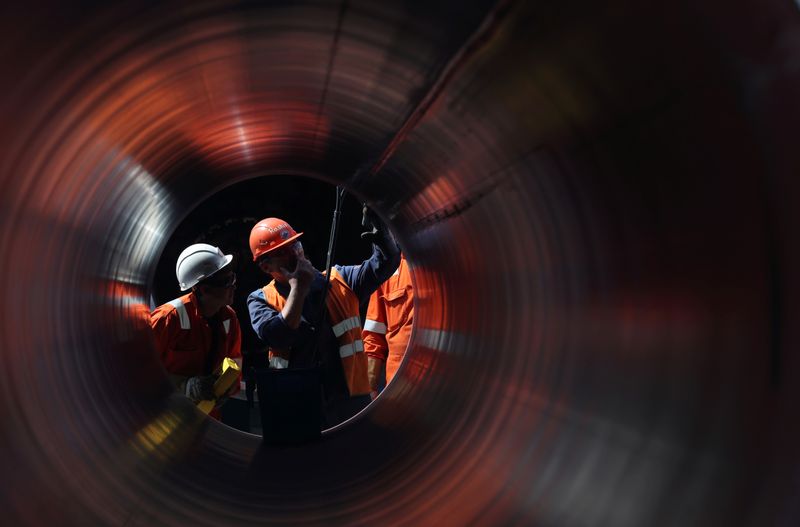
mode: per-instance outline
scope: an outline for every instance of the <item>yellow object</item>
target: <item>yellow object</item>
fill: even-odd
[[[228,392],[239,380],[240,367],[232,358],[225,357],[220,366],[215,372],[217,378],[214,384],[214,392],[216,396],[214,400],[203,400],[197,403],[197,407],[202,411],[207,414],[212,411],[216,403],[217,399]]]

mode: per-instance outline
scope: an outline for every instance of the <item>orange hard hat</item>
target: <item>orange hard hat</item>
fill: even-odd
[[[288,245],[301,236],[302,232],[298,233],[286,222],[278,218],[267,218],[258,222],[251,231],[249,241],[250,246],[253,257],[253,261],[257,261],[263,255]]]

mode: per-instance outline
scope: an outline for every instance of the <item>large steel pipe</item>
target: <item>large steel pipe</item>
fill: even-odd
[[[2,323],[0,334],[2,510],[8,524],[243,525],[789,525],[797,522],[798,441],[797,276],[797,153],[799,29],[797,6],[787,0],[685,3],[643,2],[408,2],[178,2],[4,7],[3,22],[0,181]],[[147,300],[158,258],[177,224],[204,198],[236,182],[275,174],[305,175],[344,185],[359,198],[371,201],[391,225],[414,267],[418,314],[410,351],[398,378],[367,411],[310,446],[279,448],[200,416],[185,399],[172,395],[147,333]]]

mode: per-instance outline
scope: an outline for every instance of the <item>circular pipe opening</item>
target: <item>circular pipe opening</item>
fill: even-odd
[[[192,208],[173,231],[160,254],[147,297],[152,309],[184,294],[178,286],[175,275],[175,261],[184,248],[196,243],[206,243],[219,247],[223,252],[234,256],[233,265],[238,277],[232,305],[237,314],[242,332],[242,352],[244,356],[266,353],[264,344],[252,329],[247,301],[248,295],[267,284],[271,279],[252,262],[248,244],[250,230],[262,217],[280,217],[304,234],[303,243],[305,254],[317,269],[324,270],[326,262],[328,238],[331,227],[336,188],[324,181],[305,177],[275,175],[255,178],[233,184],[213,194]],[[333,264],[357,265],[371,255],[371,244],[359,236],[366,229],[361,225],[362,203],[355,197],[346,193],[339,222],[339,234]],[[221,421],[237,429],[261,435],[261,426],[258,406],[248,409],[243,390],[222,408]],[[361,305],[361,318],[366,317],[367,301]]]

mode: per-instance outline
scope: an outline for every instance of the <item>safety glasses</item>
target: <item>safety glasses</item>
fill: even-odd
[[[215,275],[201,282],[203,285],[207,285],[212,287],[223,288],[228,288],[233,287],[236,283],[236,272],[230,272],[218,276]]]

